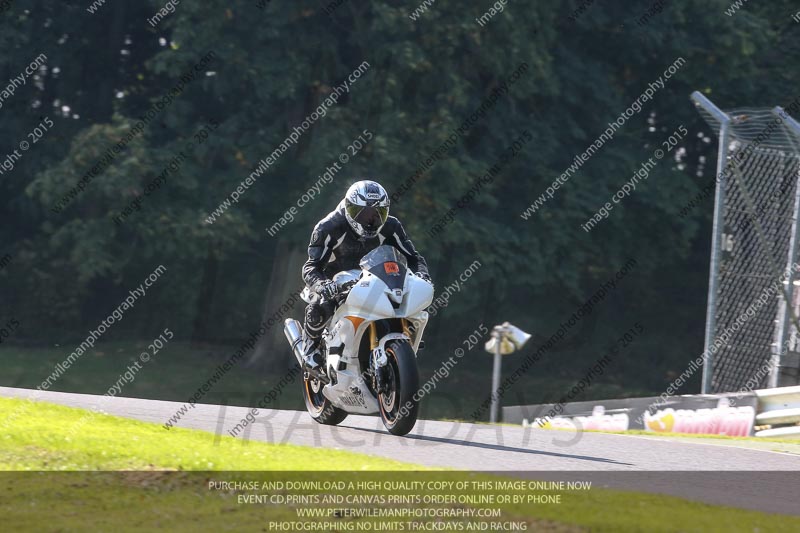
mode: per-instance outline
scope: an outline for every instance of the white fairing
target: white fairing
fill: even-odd
[[[382,281],[368,272],[364,272],[363,276],[352,288],[345,303],[336,311],[343,316],[355,316],[372,320],[391,318],[396,316],[389,294],[390,290]]]
[[[371,414],[379,411],[378,402],[360,376],[364,370],[359,362],[358,353],[362,337],[368,330],[370,323],[377,320],[395,318],[407,318],[413,325],[411,339],[404,334],[390,333],[383,339],[379,339],[379,352],[390,338],[408,338],[416,354],[429,317],[425,310],[433,301],[433,286],[410,272],[406,275],[402,290],[391,291],[382,280],[366,271],[352,270],[337,275],[334,279],[339,285],[355,281],[344,303],[335,311],[329,327],[324,334],[325,344],[328,348],[327,363],[329,376],[336,375],[336,379],[324,386],[322,393],[337,407],[353,414]],[[358,328],[354,330],[354,322],[344,317],[355,317]],[[338,370],[340,363],[345,363],[345,368]]]
[[[416,276],[407,276],[406,287],[407,292],[400,307],[397,311],[407,317],[416,315],[425,310],[433,301],[434,292],[432,284]]]

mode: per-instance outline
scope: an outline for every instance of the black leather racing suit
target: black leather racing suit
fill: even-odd
[[[363,239],[356,234],[345,217],[343,204],[340,204],[335,211],[331,212],[315,226],[308,249],[308,259],[302,269],[302,276],[307,285],[313,292],[320,281],[327,280],[340,271],[358,268],[359,260],[370,251],[383,244],[392,245],[405,256],[410,270],[428,275],[428,268],[425,260],[417,251],[397,218],[389,216],[375,238]],[[321,302],[317,299],[306,307],[304,330],[311,349],[317,347],[325,325],[335,310],[332,302]]]

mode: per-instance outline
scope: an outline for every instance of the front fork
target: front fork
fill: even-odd
[[[376,322],[371,322],[368,327],[368,331],[371,349],[370,356],[370,362],[373,372],[373,386],[377,393],[387,392],[388,383],[387,382],[387,372],[386,367],[388,363],[388,359],[385,351],[381,349],[377,333]],[[407,319],[401,319],[403,333],[411,340],[411,333]]]
[[[373,383],[373,387],[377,393],[382,393],[386,391],[386,378],[385,373],[386,355],[379,348],[376,323],[373,322],[368,325],[368,331],[370,343],[370,363],[372,371]]]

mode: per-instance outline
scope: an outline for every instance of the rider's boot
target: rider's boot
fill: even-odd
[[[306,347],[304,355],[304,370],[313,378],[328,380],[325,371],[325,361],[320,346],[320,339],[314,339],[306,335],[304,343]]]

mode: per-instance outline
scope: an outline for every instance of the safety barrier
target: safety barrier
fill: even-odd
[[[738,393],[649,397],[503,407],[503,421],[507,423],[519,423],[527,427],[547,429],[574,429],[612,431],[642,430],[655,433],[717,434],[732,436],[780,437],[800,437],[800,385]]]
[[[800,386],[777,388],[754,391],[759,403],[755,421],[756,426],[755,437],[800,437]],[[767,429],[758,429],[764,426],[771,426]]]

